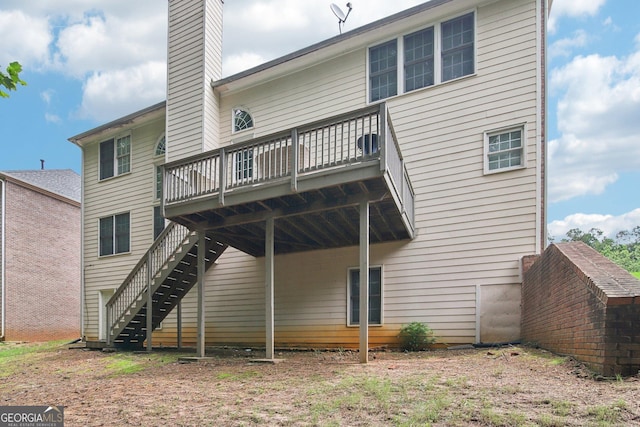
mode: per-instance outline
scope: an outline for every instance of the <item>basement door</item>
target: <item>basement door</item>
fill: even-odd
[[[106,326],[107,318],[107,314],[106,305],[109,300],[115,293],[115,289],[108,289],[99,291],[99,320],[98,318],[99,326],[99,340],[105,340],[106,342],[107,336],[107,324]]]

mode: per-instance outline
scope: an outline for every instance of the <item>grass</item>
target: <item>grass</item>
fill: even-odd
[[[631,274],[637,278],[640,279],[640,272],[632,272]]]
[[[587,402],[572,398],[567,394],[533,390],[519,379],[512,367],[516,362],[528,371],[530,366],[538,367],[540,374],[556,375],[566,359],[535,350],[513,349],[519,354],[517,358],[488,358],[481,352],[448,359],[451,366],[461,365],[458,369],[437,369],[430,358],[443,358],[442,353],[423,353],[419,359],[403,358],[397,362],[373,363],[365,367],[347,360],[332,364],[321,361],[310,368],[298,370],[295,359],[278,366],[253,365],[241,359],[219,360],[212,364],[192,365],[187,376],[172,377],[172,371],[182,371],[181,365],[171,365],[183,354],[162,352],[144,353],[109,353],[89,352],[72,364],[64,363],[65,353],[60,353],[61,343],[48,343],[40,345],[16,345],[0,344],[0,375],[13,375],[0,381],[0,394],[20,396],[25,390],[39,390],[37,373],[47,370],[49,380],[108,389],[110,384],[143,381],[148,378],[165,377],[169,381],[156,391],[149,390],[149,401],[141,401],[136,413],[123,408],[120,417],[135,417],[138,412],[154,419],[173,420],[175,405],[183,404],[194,411],[206,410],[206,415],[195,414],[191,425],[207,425],[205,418],[214,415],[229,424],[331,425],[450,426],[530,426],[557,427],[567,425],[607,426],[622,425],[639,410],[627,391],[637,387],[634,383],[617,380],[608,384],[617,391],[613,401],[595,398]],[[156,393],[170,400],[159,401],[150,393]],[[584,388],[592,387],[591,380],[584,380]],[[190,399],[200,395],[195,404]]]

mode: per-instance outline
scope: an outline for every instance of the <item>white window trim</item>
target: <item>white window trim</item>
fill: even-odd
[[[485,131],[483,137],[483,160],[484,174],[487,175],[523,169],[526,169],[527,161],[527,124],[526,122],[487,131]],[[500,168],[492,170],[489,170],[489,163],[488,159],[489,153],[489,137],[498,134],[509,132],[516,130],[522,130],[522,146],[521,148],[522,152],[521,156],[522,164],[518,166],[513,166],[506,168]]]
[[[124,176],[131,174],[133,171],[133,138],[131,132],[126,132],[126,133],[115,135],[109,138],[103,139],[98,142],[98,172],[97,174],[98,182],[104,182]],[[102,179],[100,178],[101,172],[101,161],[100,157],[101,153],[100,147],[102,143],[109,141],[112,138],[114,142],[114,148],[113,169],[114,175],[110,177]],[[118,175],[118,173],[117,141],[121,139],[129,136],[129,171]],[[154,148],[155,151],[155,145]]]
[[[435,22],[408,30],[395,37],[380,40],[366,47],[366,79],[365,83],[366,89],[365,96],[367,105],[372,105],[401,96],[415,93],[475,76],[477,75],[478,56],[477,55],[477,37],[478,33],[477,18],[477,8],[473,8],[441,19]],[[474,72],[470,74],[442,82],[442,23],[468,14],[473,12],[474,24]],[[405,91],[404,70],[404,36],[409,35],[414,33],[432,27],[434,30],[434,84],[413,90],[409,92]],[[396,39],[397,47],[397,95],[392,96],[374,101],[370,101],[370,49]]]
[[[346,282],[347,292],[346,304],[347,316],[347,322],[346,326],[353,328],[358,328],[360,324],[353,324],[351,318],[351,289],[350,276],[352,271],[361,269],[358,267],[349,267],[347,270],[347,278]],[[381,309],[380,324],[373,324],[369,323],[369,327],[380,327],[384,326],[384,322],[385,318],[384,313],[384,270],[383,265],[379,265],[369,265],[369,269],[379,268],[381,277]]]
[[[130,211],[124,211],[113,214],[102,216],[97,219],[97,230],[98,228],[97,243],[98,243],[97,248],[98,258],[106,258],[124,255],[131,254],[132,244],[131,234],[132,226],[132,216]],[[114,249],[114,253],[110,254],[102,255],[100,253],[100,220],[109,217],[113,218],[122,214],[129,214],[129,237],[128,235],[129,243],[129,251],[125,252],[115,252],[115,222],[114,225],[114,234],[113,239]]]
[[[251,110],[246,107],[241,105],[237,105],[232,108],[231,121],[231,132],[233,135],[237,135],[245,133],[251,131],[252,133],[256,126],[255,118]],[[235,128],[235,110],[240,110],[244,111],[249,114],[253,123],[251,127],[244,129],[236,131]]]
[[[157,139],[154,145],[153,152],[153,157],[157,159],[166,157],[166,141],[165,132],[163,132]],[[164,137],[165,141],[165,153],[160,155],[156,154],[159,143],[161,142]]]

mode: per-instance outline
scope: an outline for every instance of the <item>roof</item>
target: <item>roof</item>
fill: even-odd
[[[4,176],[13,180],[28,184],[28,185],[39,188],[51,193],[61,196],[79,203],[81,202],[81,177],[74,171],[70,169],[29,170],[5,171],[0,171],[0,177]]]
[[[372,32],[395,22],[400,21],[412,16],[454,1],[455,0],[430,0],[413,7],[362,26],[350,31],[309,46],[294,52],[233,75],[224,78],[220,80],[211,82],[211,87],[219,87],[255,74],[318,51],[334,45],[339,44],[363,34]]]

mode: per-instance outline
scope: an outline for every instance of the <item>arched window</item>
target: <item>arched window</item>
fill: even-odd
[[[156,156],[160,156],[165,154],[166,152],[166,139],[164,133],[158,140],[155,150],[154,155]]]
[[[237,132],[248,129],[253,128],[253,120],[251,114],[245,109],[241,107],[233,108],[233,131]]]

